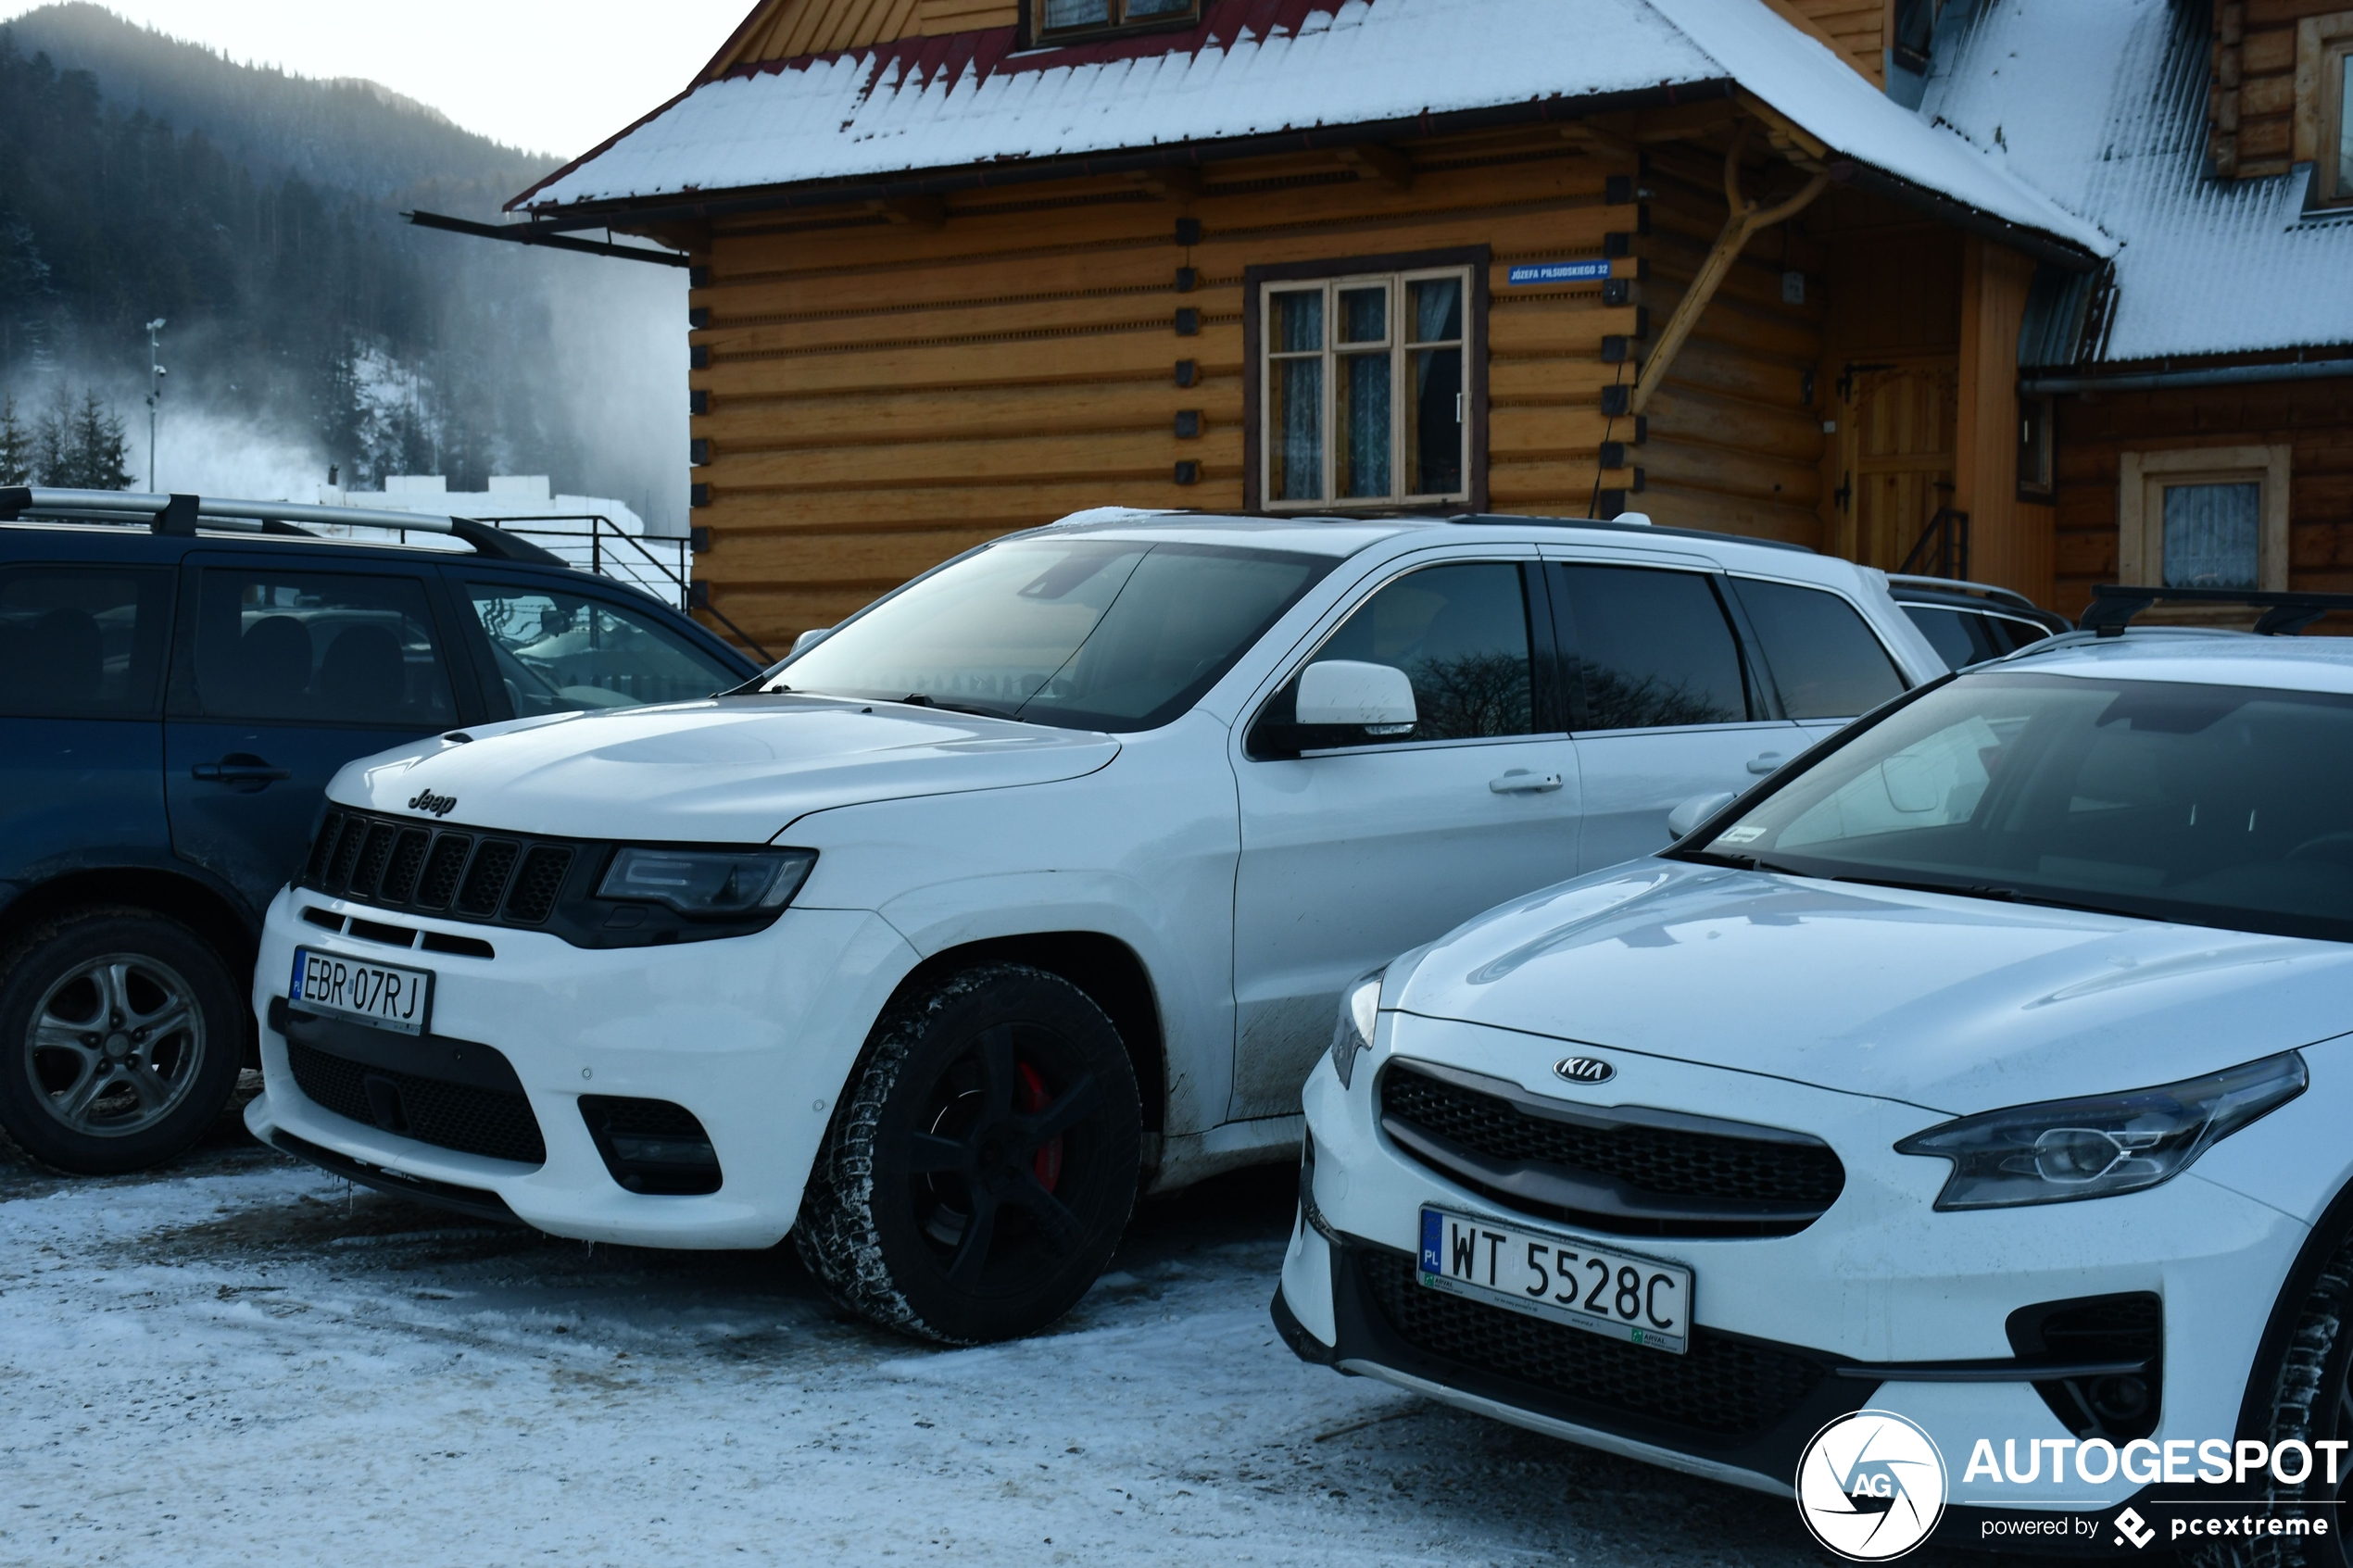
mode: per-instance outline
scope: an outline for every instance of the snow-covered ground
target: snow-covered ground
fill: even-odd
[[[363,1191],[259,1148],[226,1129],[195,1157],[151,1176],[69,1183],[0,1162],[0,1563],[384,1565],[977,1562],[1822,1563],[1789,1504],[1593,1454],[1298,1362],[1277,1341],[1265,1310],[1292,1211],[1289,1173],[1252,1173],[1144,1207],[1114,1273],[1047,1337],[977,1350],[928,1349],[838,1318],[786,1253],[702,1255],[614,1249],[487,1226]]]

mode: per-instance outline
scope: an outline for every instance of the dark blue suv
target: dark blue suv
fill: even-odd
[[[431,520],[472,550],[324,539],[286,520],[321,508],[0,488],[0,1129],[26,1156],[68,1173],[132,1171],[180,1153],[220,1116],[254,1047],[249,983],[263,909],[300,861],[329,780],[345,762],[436,733],[524,715],[698,697],[749,679],[752,663],[676,610],[484,524]],[[382,521],[338,508],[334,521]]]

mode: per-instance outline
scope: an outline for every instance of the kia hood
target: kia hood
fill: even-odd
[[[808,812],[850,804],[1055,782],[1095,771],[1117,755],[1114,737],[910,706],[777,694],[577,714],[466,730],[470,744],[442,737],[349,763],[330,784],[330,799],[411,818],[559,836],[744,844],[765,842]]]
[[[1432,947],[1383,998],[1403,1011],[1551,1036],[1567,1044],[1710,1063],[1960,1114],[2026,1102],[2159,1085],[2305,1045],[2353,1029],[2353,946],[1648,859],[1538,892],[1464,925]]]

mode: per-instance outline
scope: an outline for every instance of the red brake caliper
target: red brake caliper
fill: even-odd
[[[1039,1185],[1051,1193],[1056,1189],[1063,1158],[1063,1138],[1059,1135],[1038,1149],[1033,1159],[1033,1173]],[[1026,1061],[1016,1063],[1022,1083],[1022,1110],[1029,1115],[1045,1110],[1051,1102],[1042,1076]]]

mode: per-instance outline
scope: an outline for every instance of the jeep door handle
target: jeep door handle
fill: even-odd
[[[1544,793],[1561,789],[1564,779],[1558,773],[1539,775],[1525,770],[1514,769],[1490,782],[1489,787],[1492,793]]]
[[[198,781],[260,785],[291,778],[291,770],[273,766],[265,759],[247,754],[232,754],[216,762],[195,764],[191,770],[191,776]]]
[[[1747,772],[1756,775],[1766,775],[1777,771],[1783,761],[1783,755],[1777,751],[1767,751],[1750,759],[1746,764]]]

